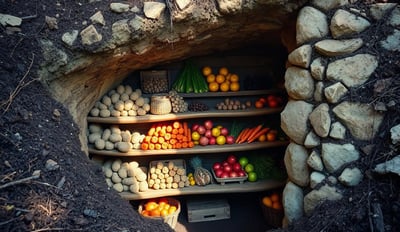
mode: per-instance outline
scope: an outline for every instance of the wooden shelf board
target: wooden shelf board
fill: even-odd
[[[177,120],[198,118],[227,117],[241,117],[258,116],[277,113],[281,112],[283,110],[282,106],[277,108],[269,108],[245,110],[215,110],[199,112],[188,112],[175,114],[171,113],[170,114],[158,115],[148,114],[143,116],[121,117],[109,117],[105,118],[97,117],[87,117],[87,121],[90,123],[96,123],[119,124],[141,123],[152,122],[156,122],[173,120]]]
[[[276,94],[281,93],[284,91],[280,89],[267,89],[265,90],[243,90],[235,92],[216,92],[196,93],[179,93],[179,95],[185,98],[205,98],[220,97],[224,97],[245,96],[263,95],[272,94]]]
[[[243,144],[218,145],[213,145],[201,146],[197,145],[192,148],[177,149],[155,150],[145,150],[147,151],[139,150],[132,150],[127,153],[123,153],[113,150],[98,150],[91,147],[89,149],[89,153],[92,154],[106,156],[115,156],[120,157],[125,156],[144,156],[165,155],[188,154],[208,154],[215,153],[232,152],[252,150],[267,148],[272,147],[277,147],[289,145],[289,141],[274,141],[272,142],[255,142],[248,144],[247,143]]]
[[[193,186],[176,189],[156,190],[150,189],[146,192],[134,193],[124,192],[119,194],[125,199],[128,200],[137,200],[153,198],[171,196],[188,195],[205,194],[234,193],[249,192],[253,192],[264,191],[284,186],[285,182],[273,180],[259,180],[255,182],[233,183],[227,183],[223,185],[219,184],[212,184],[204,186]]]

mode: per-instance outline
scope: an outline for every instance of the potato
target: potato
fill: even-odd
[[[114,183],[121,183],[122,181],[122,180],[119,176],[117,172],[113,172],[111,178],[111,179],[113,182]]]
[[[105,147],[105,141],[101,139],[96,139],[95,144],[95,148],[99,150],[103,150]]]
[[[101,133],[102,131],[102,127],[98,124],[90,124],[89,127],[89,131],[92,133]]]
[[[105,180],[108,187],[112,187],[113,185],[113,184],[110,178],[106,178]]]
[[[142,93],[141,89],[135,89],[135,92],[139,94],[140,97],[142,94]]]
[[[131,146],[129,142],[117,142],[116,145],[117,150],[124,153],[130,152],[129,151],[131,148]]]
[[[111,109],[111,116],[116,117],[120,117],[121,116],[121,112],[117,110],[113,109],[112,111]]]
[[[113,104],[114,104],[120,100],[120,94],[116,93],[115,93],[111,95],[111,100]]]
[[[140,94],[135,91],[136,92],[132,92],[130,95],[130,100],[135,101],[140,97]]]
[[[110,117],[111,113],[108,109],[104,109],[100,110],[100,114],[99,112],[100,117],[106,118],[104,117]]]
[[[129,100],[130,96],[128,94],[125,93],[121,94],[120,99],[120,100],[125,102],[125,101]]]
[[[97,108],[101,110],[108,109],[108,106],[100,102],[100,103],[97,104]]]
[[[123,192],[123,185],[121,183],[117,183],[113,185],[113,189],[114,189],[118,192]]]
[[[139,191],[139,185],[133,184],[134,185],[130,185],[129,188],[130,192],[134,193],[138,193]]]
[[[114,143],[113,143],[109,141],[105,141],[105,150],[113,150],[115,146]]]
[[[137,116],[137,111],[135,110],[129,110],[128,112],[128,116]]]
[[[121,159],[117,159],[115,160],[114,160],[111,167],[114,172],[116,172],[120,169],[122,162],[122,160]]]
[[[125,86],[121,85],[119,85],[119,87],[118,85],[116,89],[117,93],[122,94],[125,92]]]
[[[102,101],[103,104],[107,106],[110,106],[112,103],[111,98],[108,96],[103,96]]]
[[[150,104],[146,103],[145,103],[142,108],[147,112],[151,111],[150,110]]]
[[[121,112],[121,116],[125,117],[128,116],[128,111],[124,110],[122,111]]]
[[[136,179],[132,177],[128,177],[130,178],[124,178],[122,181],[123,184],[126,185],[138,184]]]
[[[122,140],[122,136],[120,135],[122,134],[112,133],[109,138],[109,141],[115,143],[121,142]]]
[[[99,133],[91,133],[93,134],[89,134],[88,139],[89,143],[96,143],[94,142],[98,139],[101,139],[101,134]]]
[[[104,130],[101,137],[103,140],[109,140],[109,138],[111,134],[111,130],[108,128],[104,129]]]
[[[111,96],[117,92],[115,91],[117,90],[113,89],[111,90],[106,94],[111,97]]]
[[[123,185],[123,191],[129,191],[129,186],[127,185]]]
[[[121,167],[118,171],[118,174],[121,179],[127,178],[127,172],[126,168]]]
[[[122,131],[121,133],[122,141],[125,142],[130,142],[131,140],[131,134],[129,130],[125,130],[127,131]]]
[[[104,175],[108,178],[111,178],[113,173],[112,169],[108,167],[104,168],[103,166],[103,171]]]
[[[119,111],[123,111],[124,109],[124,102],[121,100],[117,101],[114,105],[114,108]]]
[[[146,115],[146,111],[142,108],[139,108],[137,111],[137,115],[141,116]]]
[[[147,191],[149,187],[147,182],[145,181],[143,181],[139,183],[139,191],[143,192]]]
[[[98,117],[100,113],[100,110],[97,108],[92,108],[90,112],[90,115],[94,117]]]
[[[112,160],[108,160],[103,163],[103,168],[110,168],[111,169],[113,161]]]
[[[144,105],[145,103],[145,101],[143,97],[139,97],[135,102],[136,105],[140,107]]]
[[[133,91],[131,86],[127,85],[125,87],[125,92],[123,93],[130,95]]]
[[[128,99],[129,100],[125,100],[124,103],[124,110],[128,111],[128,113],[130,109],[131,111],[133,104],[134,106],[134,102],[133,101]]]

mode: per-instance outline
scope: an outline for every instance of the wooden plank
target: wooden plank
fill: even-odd
[[[233,183],[223,185],[217,184],[212,184],[204,186],[193,186],[176,189],[154,190],[150,189],[146,192],[134,193],[124,192],[120,193],[121,197],[127,200],[138,200],[170,196],[190,195],[205,194],[215,194],[236,193],[255,192],[264,191],[277,188],[284,186],[285,181],[268,180],[259,180],[255,182]]]

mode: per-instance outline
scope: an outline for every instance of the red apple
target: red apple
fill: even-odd
[[[220,177],[221,178],[229,178],[229,172],[226,172],[224,170]]]
[[[192,131],[197,131],[197,130],[200,125],[196,123],[192,125]]]
[[[236,156],[232,155],[229,155],[226,160],[230,165],[232,165],[237,162],[237,160]]]
[[[203,136],[201,136],[199,140],[199,144],[203,146],[204,146],[208,145],[209,141],[209,139],[207,137]]]
[[[197,131],[200,135],[204,135],[206,131],[205,127],[201,125],[199,125],[197,129]]]
[[[227,137],[226,135],[226,143],[229,144],[233,144],[235,141],[234,137],[232,135],[228,135]]]
[[[238,176],[237,172],[233,171],[232,170],[229,174],[229,177],[233,178],[238,177]]]
[[[211,136],[210,138],[209,136],[209,145],[215,145],[216,143],[216,138]]]
[[[223,165],[223,169],[225,172],[229,172],[228,173],[232,171],[232,167],[229,165],[225,165],[224,167]]]
[[[229,164],[226,160],[222,162],[222,166],[229,166]]]
[[[226,136],[230,133],[229,132],[227,128],[224,127],[220,129],[220,134]]]
[[[239,177],[243,177],[246,176],[246,172],[244,170],[240,170],[237,172]]]
[[[222,169],[216,169],[218,170],[214,170],[214,172],[216,176],[216,177],[220,178],[224,172]]]
[[[233,164],[232,167],[235,172],[241,171],[242,169],[241,165],[239,165],[241,164],[237,162]]]
[[[213,122],[210,120],[206,120],[204,123],[204,127],[209,130],[211,130],[213,127]]]
[[[213,170],[216,170],[221,168],[222,164],[219,162],[215,162],[213,165]]]
[[[206,130],[204,134],[205,136],[209,138],[213,137],[210,129],[206,129]]]

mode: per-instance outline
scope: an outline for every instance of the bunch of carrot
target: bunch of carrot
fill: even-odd
[[[141,144],[141,150],[152,150],[171,149],[190,148],[194,146],[194,143],[191,138],[191,130],[188,126],[187,122],[180,123],[179,121],[175,121],[171,123],[159,124],[155,124],[151,126]]]
[[[263,127],[263,125],[261,124],[256,126],[251,128],[252,127],[245,128],[240,132],[235,141],[235,143],[239,144],[244,142],[251,143],[255,141],[261,136],[268,132],[271,129],[268,127]]]

